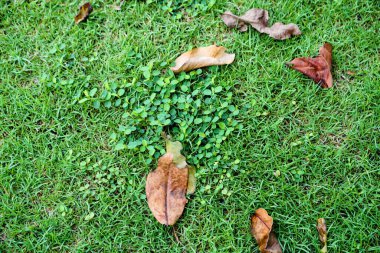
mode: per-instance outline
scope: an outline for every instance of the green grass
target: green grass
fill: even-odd
[[[250,217],[257,208],[264,207],[274,219],[276,233],[285,252],[318,252],[319,244],[315,224],[318,217],[325,217],[327,222],[329,252],[380,252],[380,245],[380,169],[380,115],[379,50],[380,10],[376,1],[302,1],[298,0],[217,2],[214,6],[195,17],[173,18],[162,10],[162,4],[126,0],[120,12],[111,9],[112,1],[96,1],[88,22],[75,26],[73,20],[81,1],[0,1],[0,252],[259,252],[250,234]],[[218,150],[223,157],[217,166],[205,157],[198,165],[198,186],[176,228],[181,243],[176,242],[172,228],[160,225],[151,214],[145,199],[145,177],[156,165],[155,159],[148,165],[149,152],[125,149],[116,152],[110,136],[123,122],[124,108],[117,107],[94,109],[91,103],[77,103],[86,89],[103,88],[106,83],[120,83],[141,77],[140,67],[163,62],[172,63],[179,54],[193,47],[206,46],[214,43],[224,46],[237,55],[233,65],[204,69],[203,74],[214,77],[214,84],[232,88],[234,105],[241,110],[236,119],[241,127],[234,130]],[[270,22],[297,23],[303,32],[302,36],[284,41],[276,41],[251,29],[245,33],[227,29],[218,16],[227,9],[239,15],[252,7],[269,9]],[[316,55],[319,48],[326,40],[333,45],[334,87],[325,91],[299,73],[285,67],[284,63],[301,56]],[[185,138],[185,154],[198,152]],[[127,55],[133,50],[142,56],[134,59]],[[96,180],[97,173],[104,173],[104,181]],[[277,178],[272,173],[281,170],[281,176]],[[94,218],[85,219],[93,211]],[[355,72],[354,76],[347,75],[347,71]],[[124,96],[138,96],[133,92]]]

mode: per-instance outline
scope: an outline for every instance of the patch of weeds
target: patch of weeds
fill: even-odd
[[[211,74],[203,73],[200,69],[186,73],[174,75],[172,71],[165,71],[159,70],[167,65],[164,61],[157,70],[153,68],[153,63],[140,68],[142,74],[140,78],[134,78],[131,82],[111,83],[104,83],[103,89],[93,88],[84,91],[78,103],[91,102],[95,109],[123,110],[122,123],[110,136],[110,142],[116,151],[126,149],[149,153],[150,158],[145,162],[149,163],[164,153],[164,147],[160,132],[164,131],[172,135],[174,139],[182,142],[187,150],[186,155],[191,164],[201,164],[205,161],[211,165],[223,159],[219,154],[221,144],[231,132],[238,128],[240,124],[235,120],[240,111],[233,105],[233,94],[230,90],[230,87],[223,83],[216,83],[215,78]]]
[[[101,160],[93,162],[88,158],[85,160],[80,162],[80,168],[84,174],[86,174],[85,180],[81,184],[79,190],[82,194],[82,198],[91,198],[100,199],[103,194],[115,194],[115,195],[126,192],[127,186],[126,180],[127,176],[117,167],[106,164]]]
[[[147,0],[148,4],[151,3],[157,3],[164,12],[169,14],[176,19],[181,19],[185,16],[184,15],[192,17],[195,17],[200,14],[204,13],[212,8],[216,2],[216,0],[212,0],[208,1],[204,0],[176,0],[166,1],[156,0],[158,1],[151,0]]]

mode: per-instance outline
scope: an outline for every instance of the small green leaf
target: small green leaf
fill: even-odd
[[[77,103],[81,104],[89,100],[88,98],[84,98],[78,101],[80,102]]]
[[[106,108],[110,108],[112,105],[111,101],[106,101],[104,104],[104,105]]]
[[[94,212],[91,212],[87,215],[86,215],[84,219],[87,221],[88,221],[94,218],[94,214],[95,216]]]
[[[117,143],[117,145],[115,147],[115,151],[117,151],[121,150],[125,148],[125,145],[121,142]]]
[[[118,96],[120,96],[124,95],[125,91],[125,89],[119,89],[118,92]]]
[[[100,101],[99,100],[95,100],[93,103],[93,106],[95,109],[99,109],[100,107]]]
[[[212,91],[208,89],[207,89],[203,91],[203,94],[207,96],[210,96],[212,93]]]
[[[204,121],[200,118],[196,118],[194,121],[194,124],[199,124],[203,122]]]
[[[89,96],[92,97],[95,95],[98,89],[96,88],[95,88],[91,89],[91,91],[89,92]]]
[[[214,90],[215,93],[218,93],[222,91],[223,89],[223,87],[221,86],[217,86]]]

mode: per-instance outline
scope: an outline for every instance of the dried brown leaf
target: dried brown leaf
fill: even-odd
[[[173,162],[173,154],[167,153],[159,159],[157,169],[149,173],[146,184],[146,193],[148,204],[154,216],[161,224],[168,225],[173,225],[179,218],[182,214],[187,201],[185,196],[187,191],[188,172],[188,168],[181,169],[177,168]]]
[[[79,12],[75,17],[75,23],[77,24],[83,21],[85,21],[93,10],[93,8],[89,2],[87,2],[79,8]]]
[[[236,54],[229,54],[225,53],[226,47],[213,45],[212,46],[196,48],[189,51],[185,53],[178,57],[175,61],[176,65],[170,69],[175,73],[178,73],[184,71],[186,72],[191,70],[208,66],[229,64],[233,62]]]
[[[243,16],[237,16],[230,12],[231,11],[226,11],[221,17],[224,22],[228,27],[233,28],[237,28],[243,32],[248,30],[247,24],[249,24],[254,28],[261,33],[266,33],[271,37],[278,40],[282,40],[290,38],[293,35],[300,35],[301,31],[296,24],[285,24],[278,22],[269,28],[268,24],[269,16],[267,11],[262,9],[254,9],[248,10]]]
[[[195,190],[195,169],[187,165],[185,157],[179,152],[183,149],[181,143],[177,141],[174,142],[169,139],[171,138],[164,133],[162,134],[166,141],[166,147],[167,153],[160,158],[158,162],[158,167],[153,171],[148,174],[146,185],[146,193],[148,204],[154,216],[161,224],[172,225],[176,223],[176,222],[182,214],[187,202],[186,193],[193,193]]]
[[[272,217],[268,215],[267,211],[262,208],[258,208],[251,219],[251,233],[255,238],[259,246],[260,252],[265,253],[282,253],[280,245],[273,231],[272,232],[273,221]]]
[[[317,221],[317,228],[319,235],[319,239],[322,245],[322,249],[319,251],[322,253],[327,253],[327,228],[326,223],[324,218],[319,218]]]
[[[331,72],[332,66],[332,45],[326,42],[319,50],[319,55],[313,58],[307,57],[296,58],[286,65],[304,74],[312,79],[317,83],[321,85],[322,88],[331,88],[333,85],[333,81]]]
[[[193,194],[195,192],[196,186],[196,179],[195,175],[196,171],[194,167],[190,166],[188,166],[188,179],[187,194]]]

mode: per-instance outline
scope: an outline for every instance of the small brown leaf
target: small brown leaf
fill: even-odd
[[[77,24],[83,21],[85,21],[93,10],[93,9],[90,3],[88,2],[87,2],[79,8],[79,12],[75,17],[75,23]]]
[[[293,35],[299,35],[302,33],[296,24],[290,24],[286,25],[282,23],[278,22],[272,26],[268,27],[269,16],[267,11],[262,9],[254,9],[249,10],[243,15],[239,17],[235,15],[229,11],[226,11],[221,17],[225,24],[230,28],[238,28],[242,32],[247,31],[248,29],[247,24],[249,24],[254,28],[261,33],[266,33],[271,37],[278,40],[282,40],[290,38]]]
[[[317,221],[317,228],[319,235],[319,239],[322,245],[322,249],[319,251],[322,253],[327,253],[327,228],[326,223],[324,218],[319,218]]]
[[[332,45],[326,42],[319,50],[319,55],[313,58],[307,57],[296,58],[286,65],[304,74],[312,79],[317,83],[321,85],[322,88],[331,88],[333,85],[333,81],[331,72],[332,66]]]
[[[178,57],[175,61],[176,65],[170,69],[175,73],[178,73],[182,71],[186,72],[191,70],[208,66],[229,64],[233,62],[236,54],[229,54],[225,53],[226,47],[213,45],[212,46],[196,48],[189,51],[185,53]]]
[[[158,167],[153,171],[148,174],[146,185],[146,193],[148,204],[154,216],[161,224],[172,225],[176,223],[176,222],[182,214],[186,204],[187,200],[185,196],[188,191],[195,191],[195,170],[188,166],[184,157],[180,152],[182,145],[178,142],[172,142],[169,136],[163,135],[166,141],[166,147],[167,153],[160,158],[158,162]],[[184,166],[181,168],[178,166]],[[188,187],[190,184],[190,190]]]
[[[280,245],[273,231],[272,232],[273,221],[272,217],[268,215],[267,211],[262,208],[258,208],[251,219],[251,233],[255,238],[259,246],[260,252],[265,253],[282,253]]]

